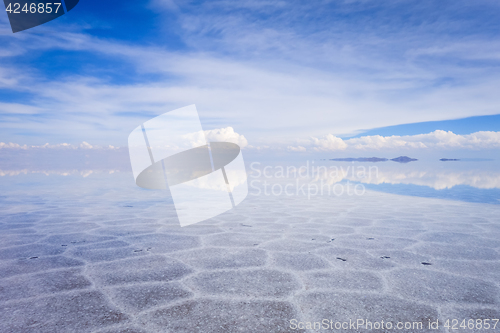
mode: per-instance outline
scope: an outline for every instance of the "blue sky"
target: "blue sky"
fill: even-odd
[[[465,135],[483,130],[500,132],[499,117],[477,117],[500,114],[500,40],[499,2],[491,0],[465,1],[349,0],[327,1],[194,1],[154,0],[141,2],[80,0],[79,4],[69,13],[47,24],[14,34],[9,29],[6,12],[0,18],[0,141],[31,145],[88,142],[95,144],[125,146],[129,132],[142,122],[167,111],[196,103],[205,130],[232,127],[254,147],[275,146],[305,147],[311,138],[328,139],[330,135],[343,138],[364,135],[413,135],[443,130]],[[476,116],[473,121],[453,121]]]
[[[451,131],[456,134],[468,134],[481,131],[500,131],[500,115],[492,115],[490,116],[477,116],[465,118],[448,120],[413,123],[371,129],[364,131],[357,135],[353,136],[353,138],[376,135],[387,136],[396,135],[400,136],[407,135],[417,135],[423,133],[429,133],[438,130]]]

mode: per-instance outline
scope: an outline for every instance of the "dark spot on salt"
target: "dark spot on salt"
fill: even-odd
[[[374,240],[376,238],[367,238],[367,240]]]
[[[140,252],[144,250],[140,249],[138,250],[134,250],[134,252]]]
[[[387,256],[383,256],[379,258],[385,259],[389,259],[391,257]]]
[[[423,265],[432,265],[432,263],[424,262],[420,263]]]
[[[344,258],[337,257],[336,259],[343,261],[346,261],[348,259],[342,259]]]
[[[32,256],[34,257],[30,257],[29,259],[37,259],[39,257],[36,256]]]
[[[64,245],[60,245],[63,246],[68,246],[66,244],[62,244]]]

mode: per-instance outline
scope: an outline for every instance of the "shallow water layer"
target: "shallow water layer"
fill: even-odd
[[[346,176],[328,184],[345,186],[342,195],[314,192],[314,184],[321,185],[322,177],[298,178],[260,177],[249,167],[250,194],[237,208],[203,222],[180,228],[169,192],[145,190],[135,186],[132,175],[127,172],[73,172],[65,176],[55,173],[26,173],[1,177],[0,220],[0,332],[262,332],[333,331],[366,332],[372,327],[376,332],[392,331],[388,323],[402,332],[445,332],[454,319],[459,321],[456,332],[472,332],[459,325],[464,320],[474,320],[474,332],[491,332],[496,319],[500,319],[500,205],[394,194],[371,190],[368,179],[355,180]],[[363,192],[348,192],[347,183],[367,185]],[[487,318],[491,329],[484,329]]]

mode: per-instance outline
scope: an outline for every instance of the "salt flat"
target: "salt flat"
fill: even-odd
[[[496,205],[404,196],[370,191],[361,196],[270,196],[250,194],[246,200],[233,210],[201,223],[180,228],[171,205],[161,192],[122,189],[95,181],[66,186],[13,187],[2,193],[0,214],[0,332],[93,332],[97,333],[182,332],[263,332],[330,331],[367,332],[366,328],[300,330],[294,323],[320,322],[325,319],[335,322],[357,321],[422,323],[422,329],[402,329],[397,332],[446,332],[444,325],[447,319],[500,319],[500,206]],[[460,328],[452,332],[500,332],[500,323],[495,330]],[[439,320],[439,329],[429,329],[428,323]],[[377,332],[394,331],[380,328]]]

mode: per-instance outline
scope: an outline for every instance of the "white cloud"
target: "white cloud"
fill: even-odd
[[[246,139],[243,135],[236,133],[232,127],[224,128],[204,131],[206,137],[209,142],[230,142],[234,143],[238,145],[242,148],[247,147],[248,143]]]
[[[14,143],[8,143],[0,142],[0,149],[21,149],[25,150],[29,148],[28,147],[27,145],[22,145]]]
[[[320,139],[314,137],[312,138],[314,147],[313,149],[317,151],[328,151],[345,150],[347,147],[347,145],[342,139],[335,136],[331,134],[327,134],[324,138]]]
[[[297,147],[292,146],[288,146],[287,149],[288,151],[297,152],[305,152],[306,150],[306,148],[302,146],[295,146]]]
[[[385,136],[376,135],[344,140],[329,134],[322,138],[311,138],[308,148],[314,151],[335,151],[358,150],[404,149],[496,149],[500,148],[500,132],[486,131],[482,131],[466,135],[459,135],[449,131],[437,130],[431,133],[408,136]],[[302,146],[293,147],[289,146],[288,151],[304,151],[306,148]]]
[[[211,142],[231,142],[237,144],[241,148],[245,148],[248,144],[246,138],[242,135],[236,133],[232,127],[223,128],[203,131],[187,134],[182,136],[183,139],[187,141],[187,145],[191,147],[195,147],[199,146],[204,145],[206,141]]]

